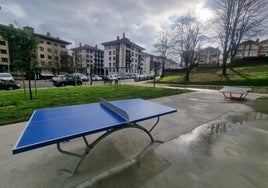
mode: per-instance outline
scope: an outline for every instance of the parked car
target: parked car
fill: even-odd
[[[19,89],[20,87],[20,85],[13,80],[6,80],[0,79],[0,89],[7,90],[12,90]]]
[[[82,81],[89,81],[89,78],[84,74],[78,73],[74,73],[72,74],[80,77]]]
[[[9,73],[0,73],[0,80],[14,80],[13,76]]]
[[[133,77],[131,73],[127,73],[125,77],[127,78],[125,79],[132,79]]]
[[[58,75],[53,77],[52,77],[51,81],[53,82],[58,80],[65,76],[66,75]]]
[[[103,80],[102,77],[101,77],[97,75],[92,75],[92,81],[102,81]]]
[[[75,84],[79,85],[83,85],[81,84],[83,83],[81,77],[73,75],[74,74],[71,74],[67,75],[63,77],[60,78],[60,79],[53,82],[53,85],[57,87],[71,85],[75,86]]]
[[[118,76],[116,75],[109,75],[108,78],[110,80],[117,80],[118,78]]]

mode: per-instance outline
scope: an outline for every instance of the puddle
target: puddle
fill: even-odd
[[[268,115],[259,113],[250,113],[239,116],[235,116],[225,121],[216,121],[205,124],[195,129],[190,133],[183,135],[176,139],[165,143],[150,149],[141,156],[130,166],[110,176],[100,180],[90,187],[141,187],[147,188],[164,187],[175,188],[179,187],[218,188],[232,187],[239,188],[249,188],[253,187],[262,188],[266,188],[268,184],[268,122]]]
[[[255,112],[233,117],[230,121],[212,122],[201,126],[195,129],[190,133],[183,135],[169,143],[166,148],[162,147],[161,152],[166,152],[166,157],[171,161],[172,167],[164,173],[171,183],[169,183],[170,187],[211,187],[234,187],[238,188],[253,187],[258,187],[262,188],[267,187],[268,183],[267,176],[268,178],[268,115]],[[176,152],[172,152],[172,154],[168,154],[168,150],[176,148]]]

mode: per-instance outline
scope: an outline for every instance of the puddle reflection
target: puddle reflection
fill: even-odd
[[[223,121],[214,121],[196,128],[190,133],[181,136],[173,141],[169,149],[176,147],[177,151],[174,155],[174,152],[167,158],[172,159],[173,176],[177,178],[176,184],[179,187],[249,187],[266,187],[268,183],[267,177],[268,173],[267,159],[268,137],[268,114],[264,114],[257,112],[252,112],[233,116]],[[183,168],[183,174],[178,175],[176,172]]]
[[[209,136],[211,140],[216,134],[221,133],[231,132],[235,130],[236,128],[241,127],[238,125],[241,125],[245,124],[249,121],[260,120],[264,120],[268,119],[268,114],[265,114],[257,112],[251,112],[238,116],[236,116],[232,117],[230,121],[218,122],[213,122],[209,124],[208,129],[210,129],[210,133]]]

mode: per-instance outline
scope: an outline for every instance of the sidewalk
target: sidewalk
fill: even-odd
[[[88,187],[96,185],[102,180],[124,172],[127,185],[116,184],[117,178],[113,179],[114,183],[119,187],[155,187],[154,180],[160,173],[170,167],[171,163],[168,158],[175,158],[171,155],[156,157],[160,147],[164,151],[169,148],[168,143],[183,134],[190,132],[201,125],[208,124],[211,122],[220,122],[228,120],[235,116],[243,116],[247,113],[253,110],[245,104],[260,96],[257,94],[250,94],[245,101],[236,101],[226,100],[218,91],[206,90],[199,91],[185,94],[153,99],[152,101],[178,109],[177,113],[161,117],[158,125],[152,132],[155,139],[164,143],[155,143],[148,146],[150,141],[146,135],[141,131],[134,129],[123,130],[115,133],[106,138],[98,144],[86,158],[80,167],[76,176],[67,179],[61,169],[65,168],[72,169],[76,163],[77,159],[70,156],[64,155],[58,152],[55,145],[45,147],[15,155],[12,155],[11,151],[23,130],[26,124],[26,122],[0,127],[0,159],[0,165],[1,169],[0,174],[0,187]],[[79,139],[75,139],[63,144],[63,147],[73,151],[79,151],[83,149],[83,140]],[[146,169],[146,174],[143,181],[139,179],[135,184],[131,181],[136,181],[134,176],[128,178],[127,173],[134,175],[136,171],[140,173],[142,169],[130,168],[134,164]],[[141,123],[143,126],[149,129],[156,120],[149,120]],[[91,141],[95,139],[99,135],[90,135],[86,137]],[[152,182],[146,186],[146,182],[150,180]],[[171,187],[167,181],[165,187]],[[181,174],[183,171],[175,172]],[[136,174],[140,179],[140,175]]]

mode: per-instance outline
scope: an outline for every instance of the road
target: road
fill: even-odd
[[[45,88],[56,87],[52,85],[54,83],[49,80],[36,80],[36,87],[39,88]],[[105,83],[102,81],[94,81],[93,80],[92,85],[100,85]],[[128,83],[134,82],[133,79],[129,79],[125,80],[121,80],[121,82]],[[35,86],[35,81],[33,80],[31,80],[31,85],[33,89]],[[23,83],[20,79],[18,82],[20,85],[22,89],[23,87]],[[28,80],[25,80],[25,88],[28,88]],[[83,85],[90,85],[90,82],[84,82]]]

